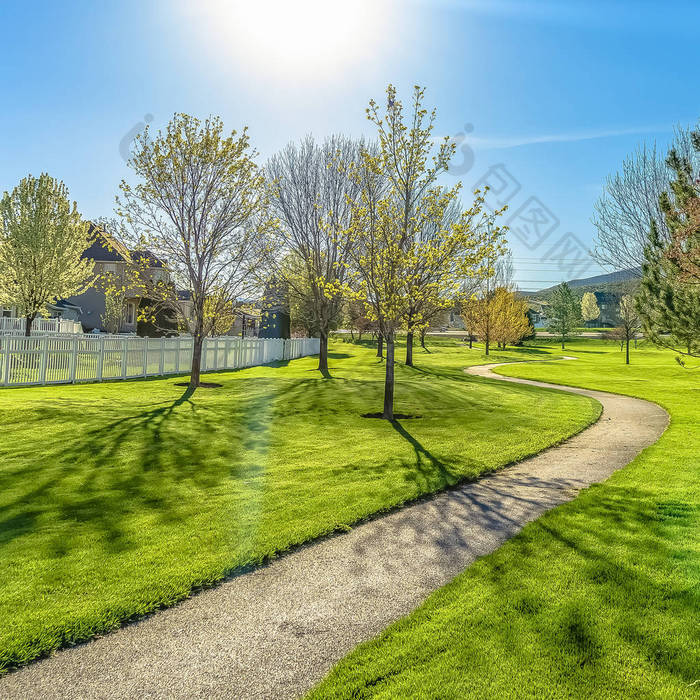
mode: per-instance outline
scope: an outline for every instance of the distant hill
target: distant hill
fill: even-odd
[[[568,281],[568,285],[581,293],[589,291],[621,291],[628,286],[628,283],[637,280],[641,279],[641,268],[637,267],[594,276],[586,278],[576,279]],[[555,285],[535,292],[523,292],[523,296],[534,297],[541,297],[546,298],[559,285]]]

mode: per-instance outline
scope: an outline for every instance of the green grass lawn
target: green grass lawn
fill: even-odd
[[[370,347],[336,341],[331,348],[331,379],[323,379],[315,369],[316,358],[206,376],[224,387],[199,390],[191,396],[172,379],[0,390],[3,427],[0,443],[0,670],[19,664],[186,597],[191,592],[303,542],[346,527],[367,516],[523,458],[583,428],[598,416],[599,405],[587,399],[528,387],[505,387],[463,374],[462,367],[485,360],[456,340],[432,341],[432,354],[416,349],[416,368],[397,368],[397,411],[423,417],[396,423],[359,417],[363,413],[382,409],[383,366]],[[499,355],[514,358],[539,357],[535,349]]]
[[[700,695],[700,380],[699,370],[684,370],[675,363],[671,354],[646,347],[633,352],[631,366],[626,366],[617,344],[594,340],[570,342],[566,352],[581,359],[577,361],[504,367],[503,374],[606,390],[649,399],[665,407],[672,416],[670,427],[658,442],[605,482],[585,490],[578,498],[545,514],[492,554],[478,560],[453,581],[430,597],[418,610],[345,658],[310,696],[316,698],[416,697],[427,698],[686,698]],[[556,344],[537,343],[540,349],[556,351]]]

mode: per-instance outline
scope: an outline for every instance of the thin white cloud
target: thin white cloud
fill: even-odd
[[[467,134],[463,141],[467,145],[474,149],[490,150],[501,149],[506,149],[537,144],[560,143],[568,143],[630,135],[638,135],[654,133],[664,133],[672,131],[669,126],[645,126],[620,129],[605,129],[567,132],[556,134],[549,134],[522,136],[487,136],[483,137]],[[461,137],[453,137],[461,143]]]

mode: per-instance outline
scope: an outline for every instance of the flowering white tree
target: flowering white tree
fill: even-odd
[[[10,193],[5,192],[0,202],[0,303],[17,306],[26,319],[25,334],[30,335],[33,322],[38,314],[48,314],[47,305],[58,299],[82,293],[92,284],[93,262],[82,257],[90,242],[88,223],[82,220],[75,202],[70,202],[66,185],[43,173],[39,178],[28,175]]]

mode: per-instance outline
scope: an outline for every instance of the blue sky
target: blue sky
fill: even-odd
[[[154,128],[162,127],[176,110],[201,116],[218,113],[231,130],[247,125],[262,160],[284,144],[309,132],[320,138],[331,132],[372,135],[363,111],[370,98],[380,99],[387,82],[393,82],[406,97],[415,83],[427,86],[427,103],[438,108],[437,135],[463,135],[449,182],[459,178],[469,190],[488,173],[509,199],[509,215],[545,212],[538,229],[516,218],[510,238],[520,287],[531,290],[573,276],[598,273],[599,268],[575,263],[593,243],[592,208],[606,177],[641,140],[667,144],[674,124],[695,123],[700,115],[695,71],[700,2],[643,2],[467,0],[244,1],[208,0],[30,3],[7,0],[0,5],[2,105],[0,112],[0,191],[12,188],[23,175],[45,171],[65,181],[85,217],[110,216],[120,180],[130,175],[120,152],[120,142],[148,116]]]

